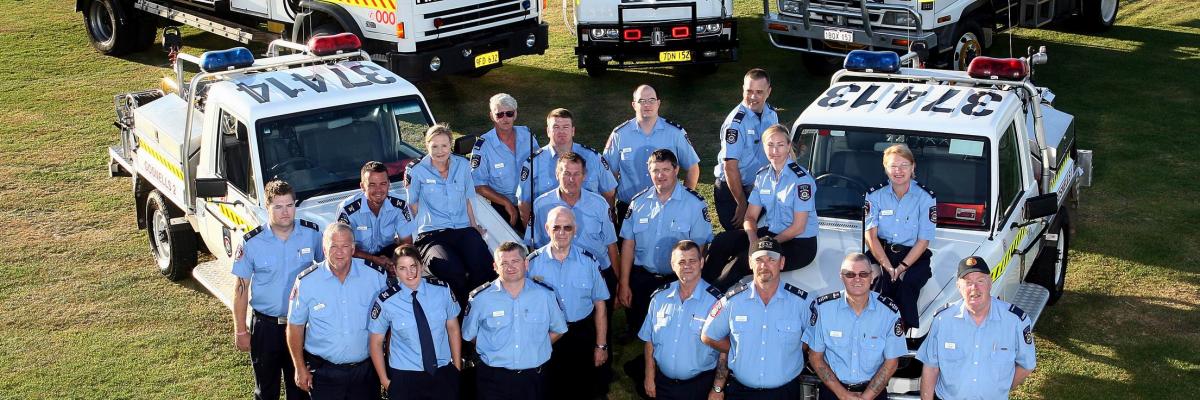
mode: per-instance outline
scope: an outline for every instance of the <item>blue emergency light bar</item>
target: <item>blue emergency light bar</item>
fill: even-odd
[[[900,58],[897,53],[890,51],[880,51],[852,50],[846,57],[844,63],[843,68],[850,71],[892,73],[898,72],[900,67]]]
[[[247,67],[253,65],[254,61],[254,56],[246,47],[238,47],[219,51],[209,51],[202,54],[200,58],[200,66],[204,72],[214,72]]]

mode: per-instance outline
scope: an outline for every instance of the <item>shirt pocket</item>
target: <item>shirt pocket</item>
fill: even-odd
[[[511,325],[511,317],[506,314],[505,315],[495,316],[491,316],[487,317],[485,321],[485,325],[489,330],[496,331],[501,330]]]
[[[671,222],[670,227],[670,231],[674,232],[677,235],[685,235],[692,229],[691,224],[686,221],[676,219]],[[696,215],[696,217],[701,217],[700,215]]]
[[[873,369],[881,365],[885,346],[884,338],[877,336],[867,336],[862,339],[862,346],[860,353],[863,362],[862,365],[865,368],[869,368]]]
[[[594,283],[590,280],[590,276],[575,276],[571,285],[575,292],[575,294],[584,300],[588,303],[591,303],[591,296]]]
[[[797,320],[783,319],[785,320],[778,320],[775,325],[777,334],[781,340],[781,344],[785,346],[798,346],[801,340],[803,332],[803,325]],[[788,350],[786,347],[784,350]]]
[[[255,262],[253,272],[252,283],[256,285],[267,285],[272,283],[279,279],[278,276],[281,275],[281,268],[279,260],[273,260],[266,262]]]
[[[526,312],[522,317],[523,322],[527,325],[528,331],[526,332],[549,332],[549,316],[542,313],[532,312]]]
[[[1015,347],[1012,345],[1004,345],[997,343],[989,358],[987,367],[994,375],[994,379],[1007,381],[1012,379],[1015,366]]]
[[[693,336],[699,337],[703,328],[705,321],[703,318],[699,319],[693,316],[689,316],[688,326],[688,333]]]

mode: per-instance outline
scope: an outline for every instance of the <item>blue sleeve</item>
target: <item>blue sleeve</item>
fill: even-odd
[[[941,342],[939,336],[939,326],[937,318],[932,321],[931,329],[926,338],[922,343],[917,352],[916,358],[926,365],[934,367],[939,367],[939,360],[937,355],[939,346],[941,346]]]
[[[738,160],[742,159],[742,153],[747,137],[741,124],[732,121],[732,117],[729,117],[726,122],[721,126],[720,137],[721,148],[724,152],[724,158]]]
[[[752,188],[750,193],[745,193],[747,200],[749,204],[761,207],[765,207],[764,199],[761,199],[758,193],[758,189],[759,180],[757,175],[754,180],[754,184]]]
[[[383,310],[383,303],[377,299],[373,303],[371,314],[371,318],[369,322],[368,328],[371,333],[378,334],[385,334],[390,326],[390,317],[387,312]]]
[[[309,309],[306,298],[301,291],[301,280],[297,279],[294,284],[292,291],[291,299],[289,303],[288,322],[293,325],[302,325],[306,324],[308,320]]]
[[[615,227],[611,219],[607,218],[608,213],[606,207],[606,211],[600,219],[599,223],[602,223],[602,235],[601,244],[606,246],[617,242]],[[597,257],[608,257],[607,249],[597,249],[605,254],[601,255]]]
[[[890,324],[891,328],[884,335],[885,339],[884,354],[885,359],[892,359],[900,357],[907,353],[907,346],[902,327],[901,318],[897,315],[894,321]]]
[[[927,240],[932,241],[936,235],[936,229],[937,209],[936,200],[931,196],[926,196],[921,203],[921,210],[928,214],[919,219],[917,237],[918,240]]]
[[[619,218],[623,218],[624,220],[621,226],[620,233],[620,237],[627,240],[631,240],[634,239],[633,225],[634,221],[633,214],[637,214],[633,207],[637,204],[631,201],[626,215],[622,216],[616,216]]]
[[[565,313],[556,295],[553,291],[548,291],[547,295],[549,299],[547,307],[549,313],[550,329],[551,332],[562,334],[567,332],[568,329],[565,317]]]
[[[642,325],[640,327],[638,334],[639,339],[645,342],[652,342],[653,327],[657,322],[658,315],[655,311],[657,307],[657,303],[653,297],[649,304],[648,311]]]
[[[478,298],[473,298],[469,300],[468,311],[464,317],[462,323],[462,340],[467,341],[474,340],[478,332],[481,319],[479,316],[482,312],[474,307],[477,305],[475,303]]]
[[[593,165],[591,173],[596,176],[598,181],[599,193],[603,193],[615,190],[617,186],[617,182],[611,170],[610,165],[603,157],[597,154],[594,160],[589,161]]]
[[[710,219],[708,216],[708,209],[707,205],[702,203],[702,207],[701,207],[695,223],[692,224],[692,228],[690,234],[691,240],[695,241],[698,245],[703,246],[711,241],[713,237],[712,226]]]
[[[619,151],[619,136],[616,129],[610,135],[606,143],[606,145],[603,151],[602,156],[610,167],[616,166],[616,170],[611,171],[614,175],[620,173],[619,168],[620,164]]]
[[[470,161],[471,173],[472,178],[477,182],[482,182],[481,185],[485,185],[488,180],[488,174],[489,170],[486,166],[491,165],[486,156],[486,151],[482,148],[485,141],[481,136],[476,142],[472,150]]]
[[[1019,321],[1015,324],[1018,330],[1018,343],[1016,347],[1016,364],[1024,369],[1032,371],[1036,366],[1036,354],[1035,347],[1033,343],[1032,322],[1028,317]]]
[[[252,257],[246,253],[246,248],[249,243],[243,243],[239,248],[237,252],[237,258],[233,264],[231,273],[236,276],[243,279],[252,279],[253,266],[252,265]]]
[[[797,198],[793,202],[793,212],[806,212],[811,213],[815,212],[816,188],[815,182],[811,177],[811,175],[807,175],[797,180],[796,194]],[[801,189],[805,189],[804,185],[807,185],[808,197],[806,201],[802,196],[801,198]]]
[[[422,181],[418,173],[414,172],[412,169],[418,166],[414,164],[410,168],[406,168],[405,174],[406,190],[406,204],[410,207],[415,205],[420,206],[420,195],[422,187]]]
[[[313,241],[312,246],[314,253],[314,261],[319,262],[325,261],[325,256],[323,247],[322,238],[323,231],[318,229],[313,235]]]
[[[525,160],[522,164],[520,171],[519,180],[515,191],[515,195],[518,199],[518,203],[527,203],[531,201],[531,195],[532,191],[530,178],[533,173],[532,168],[532,157]]]
[[[445,291],[445,310],[448,320],[451,319],[457,320],[459,314],[461,310],[460,304],[456,301],[452,291],[447,288]]]
[[[592,260],[588,262],[591,272],[591,279],[593,283],[593,289],[591,295],[592,302],[597,301],[608,300],[611,296],[608,290],[606,283],[600,273],[599,269],[599,265],[596,261]]]
[[[416,220],[412,214],[406,203],[406,205],[400,211],[400,215],[395,225],[396,228],[394,233],[396,237],[401,239],[413,236],[417,226]]]
[[[878,204],[873,204],[870,193],[864,193],[864,230],[869,230],[878,227],[878,219],[879,215]]]
[[[699,163],[699,158],[694,148],[689,140],[688,140],[686,131],[684,129],[680,129],[680,135],[677,136],[675,146],[678,150],[677,155],[680,166],[688,168]]]
[[[819,313],[819,308],[815,300],[809,306],[810,312],[809,325],[804,333],[804,340],[814,352],[824,352],[826,348],[824,322]]]
[[[727,337],[730,332],[729,320],[728,315],[730,311],[724,309],[729,301],[729,297],[724,297],[715,303],[706,320],[702,329],[702,337],[707,337],[713,340],[721,340]]]

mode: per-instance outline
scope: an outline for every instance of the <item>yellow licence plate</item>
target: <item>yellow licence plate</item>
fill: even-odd
[[[671,62],[692,61],[692,55],[691,51],[687,50],[681,51],[668,51],[659,53],[659,58],[660,62]]]
[[[478,68],[495,64],[499,63],[500,60],[498,51],[491,51],[493,52],[486,53],[476,56],[474,60],[474,64],[475,68]]]

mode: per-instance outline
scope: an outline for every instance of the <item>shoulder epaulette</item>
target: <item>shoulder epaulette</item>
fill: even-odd
[[[659,293],[670,288],[671,283],[667,283],[654,290],[651,295],[650,298],[654,298]]]
[[[393,206],[397,208],[405,208],[406,202],[403,200],[399,198],[391,196],[387,196]]]
[[[750,283],[742,283],[729,289],[724,295],[725,298],[731,298],[736,295],[749,289],[751,285]]]
[[[757,170],[755,174],[756,176],[760,174],[765,171],[766,171],[770,168],[770,164],[769,163],[761,167]]]
[[[835,292],[827,293],[827,294],[820,296],[816,299],[816,304],[822,304],[831,300],[838,299],[842,297],[842,293],[840,290]]]
[[[631,198],[631,202],[642,196],[644,194],[648,192],[652,189],[653,189],[653,185],[642,190],[637,193]]]
[[[484,144],[486,139],[483,135],[479,135],[481,136],[478,136],[473,146],[473,151],[476,151],[481,149],[483,144]]]
[[[706,290],[706,292],[715,298],[719,299],[722,295],[722,291],[718,288],[710,285]]]
[[[343,207],[343,211],[348,215],[353,215],[361,208],[362,198],[359,198],[347,204]]]
[[[531,279],[533,278],[529,279],[536,284],[541,286],[552,292],[556,291],[553,287],[539,279]]]
[[[591,259],[596,262],[599,262],[599,260],[595,255],[590,252],[586,250],[581,249],[581,253],[585,256]]]
[[[408,163],[405,168],[404,177],[404,182],[406,186],[411,185],[411,177],[414,169],[419,163],[421,159],[414,159]]]
[[[665,123],[674,127],[681,130],[685,130],[684,129],[682,125],[670,120],[664,117],[660,117]]]
[[[868,188],[867,193],[872,193],[878,190],[888,186],[888,182],[884,182],[877,185]]]
[[[951,304],[953,304],[954,303],[949,303],[944,305],[943,305],[938,309],[934,312],[933,316],[936,317],[942,312],[950,308]]]
[[[363,260],[363,263],[370,268],[382,274],[386,275],[386,271],[384,267],[382,265],[376,264],[374,262],[366,260]]]
[[[300,272],[297,276],[297,280],[301,279],[305,277],[318,269],[319,269],[319,265],[315,261],[314,263],[304,270]]]
[[[530,155],[527,160],[532,164],[533,160],[543,152],[543,148],[537,148],[537,149],[533,151]]]
[[[892,299],[883,295],[877,296],[877,300],[886,306],[894,312],[899,314],[899,308]]]
[[[625,126],[632,122],[633,120],[634,119],[630,119],[620,124],[613,129],[614,134]]]
[[[527,262],[531,262],[536,258],[542,254],[543,252],[544,247],[542,248],[538,248],[531,252],[527,255],[526,260]]]
[[[265,229],[261,225],[251,230],[245,234],[243,238],[244,242],[247,242],[260,233]]]
[[[701,194],[694,190],[685,186],[684,187],[684,188],[687,192],[692,194],[693,195],[702,202],[706,203],[704,198]]]
[[[798,176],[796,177],[803,177],[807,175],[807,174],[797,163],[793,162],[789,163],[788,167]]]
[[[800,297],[802,299],[807,299],[807,292],[799,288],[785,282],[784,286],[785,290]]]
[[[313,230],[318,231],[320,230],[319,226],[314,222],[302,219],[299,219],[299,225]]]
[[[400,291],[403,285],[398,282],[392,284],[382,292],[378,295],[378,301],[383,302]]]
[[[448,287],[448,284],[444,282],[433,276],[425,276],[424,279],[426,283],[436,286]]]
[[[936,196],[934,192],[921,183],[914,180],[913,182],[920,188],[928,193],[930,197],[936,198]]]
[[[494,281],[488,281],[469,292],[468,298],[469,300],[474,299],[476,295],[485,290],[490,286],[494,284]]]
[[[1024,321],[1026,318],[1027,314],[1020,308],[1014,304],[1010,304],[1010,306],[1008,310],[1009,311],[1016,315],[1020,320]]]
[[[741,123],[745,115],[745,111],[740,109],[740,106],[738,111],[737,111],[732,119],[732,122]]]
[[[582,148],[598,155],[601,153],[597,150],[596,149],[584,144],[580,144],[578,145]]]

